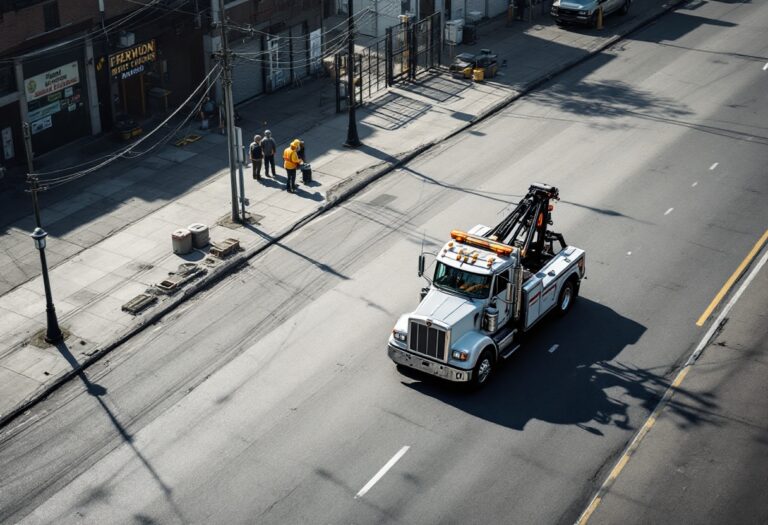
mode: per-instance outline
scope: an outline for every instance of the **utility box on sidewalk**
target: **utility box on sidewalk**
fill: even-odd
[[[447,43],[452,44],[458,44],[462,43],[463,37],[463,27],[464,21],[460,19],[450,20],[446,22],[445,33],[445,39]]]
[[[172,233],[172,237],[173,253],[181,255],[188,254],[192,249],[192,236],[191,231],[185,228],[181,228]]]
[[[192,237],[192,246],[195,248],[203,248],[209,244],[209,229],[206,225],[199,223],[190,224],[188,228],[191,233]]]

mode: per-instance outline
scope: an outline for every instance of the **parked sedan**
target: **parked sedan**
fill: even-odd
[[[585,0],[581,1],[565,0],[555,0],[551,9],[551,15],[555,20],[558,25],[571,24],[581,24],[596,27],[598,18],[598,10],[601,6],[603,10],[603,16],[616,12],[622,15],[628,14],[631,4],[631,0]]]

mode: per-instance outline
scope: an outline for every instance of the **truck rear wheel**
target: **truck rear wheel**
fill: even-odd
[[[471,384],[471,389],[479,389],[486,385],[490,380],[494,370],[495,362],[492,352],[486,349],[481,354],[474,369]]]
[[[570,309],[576,297],[576,286],[574,280],[569,279],[564,285],[560,293],[556,310],[559,316],[564,316]]]

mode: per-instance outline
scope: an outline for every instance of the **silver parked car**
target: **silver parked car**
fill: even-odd
[[[631,4],[631,0],[555,0],[551,9],[551,14],[558,25],[562,25],[571,23],[588,25],[593,27],[597,26],[598,10],[601,6],[603,10],[603,16],[616,12],[622,15],[628,14]]]

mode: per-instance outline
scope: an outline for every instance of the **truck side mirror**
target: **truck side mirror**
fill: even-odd
[[[419,255],[418,266],[418,275],[419,277],[423,276],[425,268],[425,256],[422,254]]]

